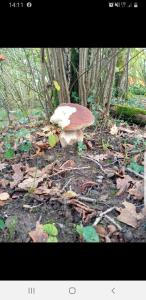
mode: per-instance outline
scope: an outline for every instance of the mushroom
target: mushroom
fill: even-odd
[[[72,145],[77,142],[82,141],[83,141],[83,129],[93,124],[94,122],[94,117],[90,110],[87,108],[81,105],[72,103],[63,103],[58,106],[54,112],[54,113],[50,119],[50,122],[57,125],[62,128],[62,131],[59,138],[62,147],[66,147],[68,145]]]

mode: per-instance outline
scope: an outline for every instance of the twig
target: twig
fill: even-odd
[[[103,173],[106,174],[106,173],[103,168],[101,164],[95,160],[87,156],[85,156],[81,155],[81,157],[89,160],[97,164]]]
[[[70,178],[67,183],[66,182],[61,191],[62,192],[63,192],[70,182],[72,178]]]
[[[78,199],[82,200],[86,202],[95,203],[97,202],[97,200],[92,198],[83,196],[81,195],[77,195]]]
[[[144,179],[144,176],[140,174],[129,168],[126,168],[126,170],[136,175],[136,176],[141,178]]]
[[[87,166],[85,167],[79,167],[73,168],[69,168],[62,170],[59,171],[53,174],[48,176],[48,178],[50,178],[57,175],[67,171],[78,170],[91,168]]]
[[[109,221],[115,225],[118,229],[120,232],[122,229],[122,227],[118,224],[117,223],[114,219],[106,215],[104,217]]]
[[[144,150],[145,152],[145,148],[142,149],[136,150],[135,150],[127,152],[128,155],[133,154],[141,154]]]
[[[115,209],[115,207],[113,207],[106,210],[106,211],[99,214],[99,216],[98,216],[93,224],[93,226],[95,226],[100,222],[104,215],[105,215]]]

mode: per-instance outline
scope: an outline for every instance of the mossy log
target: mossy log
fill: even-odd
[[[131,123],[135,123],[142,126],[146,125],[146,110],[138,108],[131,107],[127,105],[111,105],[110,110],[111,115],[116,117],[120,117],[118,118],[123,119]]]

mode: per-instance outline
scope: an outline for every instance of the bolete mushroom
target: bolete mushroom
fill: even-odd
[[[93,124],[94,122],[94,117],[90,110],[87,108],[81,105],[72,103],[64,103],[60,105],[59,105],[54,112],[54,113],[50,119],[50,122],[56,124],[63,129],[62,130],[62,131],[59,138],[62,147],[66,147],[68,145],[72,145],[77,142],[82,141],[83,141],[83,129]]]

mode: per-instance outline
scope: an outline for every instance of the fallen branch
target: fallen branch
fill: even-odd
[[[141,178],[144,179],[144,176],[140,174],[129,168],[126,168],[126,170],[136,175],[136,176]]]
[[[98,216],[93,224],[93,226],[95,226],[100,222],[103,217],[104,216],[108,213],[115,209],[115,207],[113,207],[106,210],[106,211],[99,214],[99,216]]]
[[[72,178],[70,178],[67,183],[66,182],[61,191],[62,192],[63,192],[70,182]]]
[[[122,229],[122,227],[118,224],[117,223],[114,219],[106,215],[104,217],[118,228],[119,231],[123,230]]]
[[[77,195],[77,197],[78,199],[86,202],[95,203],[97,202],[97,200],[92,198],[83,196],[81,195]]]
[[[106,173],[103,168],[101,164],[92,158],[89,158],[91,157],[81,155],[81,157],[89,160],[97,164],[103,173],[106,174]]]
[[[48,176],[48,178],[50,178],[54,176],[58,175],[67,171],[78,170],[84,169],[88,169],[91,168],[87,166],[85,167],[79,167],[73,168],[69,168],[62,170],[59,171],[53,174]]]

